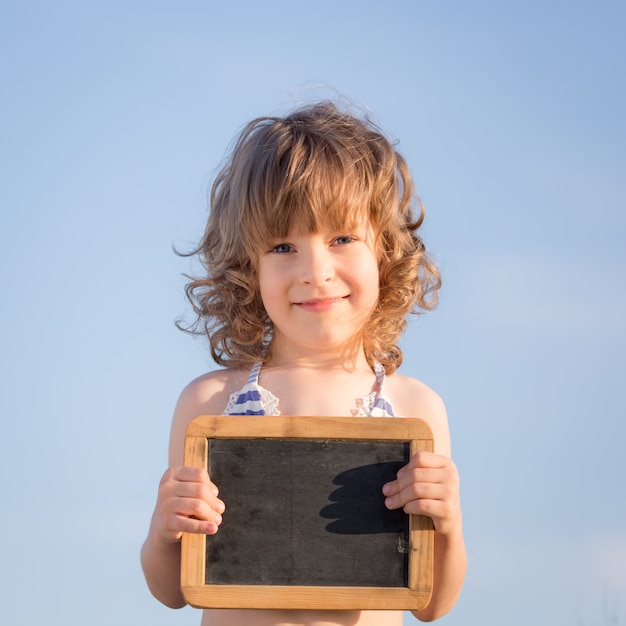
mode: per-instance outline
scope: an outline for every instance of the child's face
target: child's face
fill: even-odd
[[[290,346],[294,349],[332,350],[343,347],[356,338],[360,339],[362,329],[379,299],[379,275],[373,229],[366,220],[344,231],[325,227],[318,233],[300,233],[292,229],[285,238],[272,240],[258,260],[258,274],[261,297],[267,313],[274,324],[274,348]]]

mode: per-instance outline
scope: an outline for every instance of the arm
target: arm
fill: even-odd
[[[414,616],[423,621],[432,621],[452,610],[460,594],[466,571],[467,561],[463,536],[458,474],[456,466],[450,458],[450,441],[445,408],[437,395],[429,390],[425,402],[422,397],[419,415],[424,415],[432,429],[435,443],[435,452],[419,452],[413,456],[408,464],[398,472],[397,479],[385,485],[382,490],[386,498],[385,504],[390,509],[402,508],[406,513],[430,516],[435,528],[434,546],[434,570],[433,591],[429,604],[421,610],[412,612]]]
[[[180,586],[181,537],[183,532],[215,534],[221,522],[221,515],[224,511],[224,504],[218,497],[218,491],[205,470],[192,467],[183,467],[184,440],[187,424],[203,412],[192,383],[181,395],[174,414],[170,442],[170,466],[160,481],[157,499],[148,535],[141,551],[141,562],[148,587],[154,596],[168,607],[179,608],[186,605]]]
[[[450,611],[456,602],[460,593],[466,570],[466,556],[463,537],[461,512],[458,485],[458,475],[455,465],[448,457],[428,452],[419,452],[413,456],[408,465],[401,469],[396,480],[384,487],[384,493],[387,497],[386,504],[390,509],[403,508],[405,512],[420,515],[426,515],[432,518],[435,530],[434,545],[434,571],[433,590],[430,602],[425,608],[419,611],[413,611],[413,615],[423,621],[431,621],[440,617]]]

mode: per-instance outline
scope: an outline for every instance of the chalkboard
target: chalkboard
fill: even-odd
[[[192,606],[219,608],[419,609],[428,603],[432,585],[432,525],[429,519],[386,509],[381,489],[418,449],[432,449],[432,434],[423,420],[404,418],[337,418],[274,416],[206,416],[195,419],[188,428],[185,446],[185,464],[207,468],[227,507],[219,532],[215,536],[183,535],[181,582],[184,596]]]

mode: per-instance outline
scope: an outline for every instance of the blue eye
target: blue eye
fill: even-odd
[[[350,243],[354,241],[354,238],[349,236],[340,236],[342,237],[337,237],[334,242],[337,244],[345,244]]]
[[[280,244],[272,248],[272,252],[279,254],[283,254],[288,253],[292,251],[292,248],[290,244]]]

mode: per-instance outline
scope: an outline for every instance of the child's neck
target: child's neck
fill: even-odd
[[[269,360],[265,367],[278,368],[294,368],[312,370],[343,370],[349,372],[360,370],[370,370],[361,341],[350,346],[344,346],[334,350],[318,350],[298,346],[286,345],[282,342],[273,341],[271,347]]]
[[[259,384],[279,399],[279,410],[284,415],[307,415],[328,416],[353,415],[361,399],[376,388],[376,376],[368,364],[362,349],[357,353],[346,354],[345,350],[335,352],[307,350],[289,351],[271,349],[269,355],[270,359],[260,371]]]

